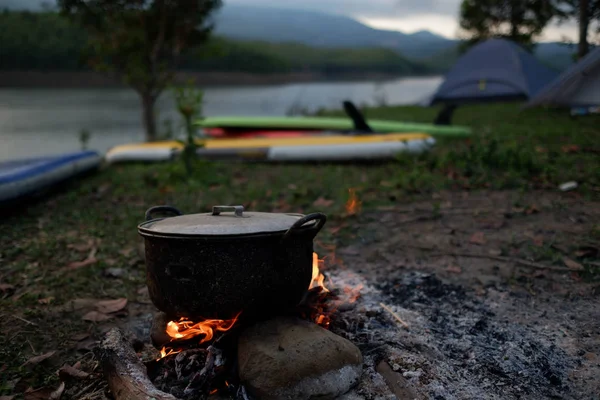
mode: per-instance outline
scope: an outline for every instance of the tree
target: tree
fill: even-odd
[[[589,44],[587,39],[589,26],[589,0],[579,0],[579,16],[578,20],[579,24],[579,32],[577,58],[579,59],[583,57],[588,53],[589,49]]]
[[[495,37],[506,38],[518,43],[531,50],[535,40],[541,33],[551,19],[565,13],[557,5],[558,1],[552,0],[463,0],[460,10],[460,27],[468,34],[467,47],[480,41]]]
[[[172,82],[182,51],[191,46],[197,46],[207,39],[212,29],[210,15],[221,6],[221,0],[58,0],[61,13],[80,24],[89,32],[89,48],[88,57],[90,64],[94,69],[115,74],[127,84],[137,91],[141,98],[143,111],[143,120],[147,141],[155,140],[157,136],[156,123],[154,110],[156,101],[164,89]]]
[[[600,21],[600,0],[566,0],[565,4],[568,8],[567,15],[576,18],[578,22],[578,42],[576,58],[579,59],[583,58],[589,51],[589,46],[590,48],[588,37],[591,23]]]

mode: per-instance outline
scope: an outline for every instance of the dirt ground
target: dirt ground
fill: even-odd
[[[600,287],[598,281],[600,238],[597,225],[600,220],[600,206],[571,193],[527,193],[492,191],[479,193],[447,192],[402,206],[368,211],[341,222],[333,220],[328,229],[339,232],[338,246],[317,242],[317,250],[325,259],[331,286],[336,287],[363,285],[363,293],[355,308],[346,309],[333,319],[332,330],[357,344],[365,356],[365,376],[358,388],[345,397],[352,399],[420,398],[425,399],[543,399],[547,398],[598,399],[600,394],[600,310],[597,306]],[[405,331],[380,306],[384,302],[411,327]],[[389,377],[403,381],[405,389],[394,389]],[[148,317],[153,309],[139,308],[135,314]],[[390,366],[388,371],[381,370],[382,360]],[[381,384],[381,375],[387,375],[386,385]]]
[[[598,271],[600,206],[574,194],[495,192],[474,193],[440,193],[433,199],[363,214],[352,225],[354,244],[336,250],[337,264],[364,277],[367,283],[379,291],[373,301],[388,301],[411,326],[412,333],[379,338],[388,345],[379,358],[388,360],[406,378],[413,376],[416,370],[405,363],[408,352],[421,359],[419,373],[434,380],[437,386],[422,380],[408,379],[406,384],[424,398],[549,398],[598,399],[600,395],[600,321]],[[460,385],[469,386],[469,380],[483,388],[486,382],[495,388],[479,392],[453,387],[461,378],[468,378]],[[479,365],[474,367],[460,360],[463,354],[478,355]],[[420,345],[414,346],[415,335],[420,336]],[[436,355],[420,356],[428,350]],[[519,377],[527,370],[527,379]]]
[[[315,250],[325,259],[325,272],[333,286],[341,287],[358,283],[365,287],[355,308],[347,308],[333,319],[331,329],[357,344],[365,356],[365,379],[346,399],[391,399],[395,397],[445,400],[474,398],[505,399],[528,398],[600,399],[600,310],[597,305],[600,292],[600,204],[585,200],[576,193],[491,191],[487,192],[444,192],[399,206],[366,210],[354,216],[332,220],[325,226],[337,243],[321,243],[317,238]],[[151,317],[156,310],[141,287],[123,310],[119,309],[116,318],[96,323],[94,331],[73,340],[73,350],[80,354],[78,367],[92,374],[85,381],[69,380],[62,399],[110,399],[99,368],[90,351],[107,330],[116,325],[131,331],[141,340],[149,342]],[[89,304],[65,304],[73,314],[89,312]],[[403,329],[388,311],[380,307],[383,302],[411,328]],[[403,382],[404,388],[393,387],[389,377]],[[382,361],[388,364],[387,371],[381,371]]]

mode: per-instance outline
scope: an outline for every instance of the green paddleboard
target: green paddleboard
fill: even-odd
[[[221,117],[208,117],[203,120],[197,122],[197,125],[207,128],[285,129],[343,130],[350,130],[354,129],[353,121],[347,118],[311,117],[254,117],[225,116]],[[374,131],[382,133],[402,133],[409,132],[429,134],[433,136],[463,138],[471,135],[471,128],[460,126],[450,126],[383,120],[367,120],[368,124]]]

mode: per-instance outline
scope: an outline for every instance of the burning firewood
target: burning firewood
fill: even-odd
[[[127,339],[119,329],[113,328],[106,335],[100,346],[94,349],[94,353],[99,360],[102,367],[110,389],[115,399],[116,400],[145,400],[151,398],[157,400],[178,400],[173,396],[157,389],[150,380],[146,374],[146,368],[136,354],[131,343]]]
[[[151,365],[149,369],[149,375],[154,385],[163,391],[168,392],[176,396],[180,399],[188,399],[207,398],[213,388],[215,379],[224,371],[225,360],[220,349],[210,345],[207,349],[198,348],[185,350],[174,355],[162,358]]]

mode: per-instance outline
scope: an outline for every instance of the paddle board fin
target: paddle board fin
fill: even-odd
[[[369,126],[361,112],[358,109],[351,101],[344,101],[343,106],[346,113],[353,121],[355,130],[362,132],[367,132],[371,133],[375,131]]]
[[[451,119],[452,121],[453,114],[457,107],[457,105],[453,104],[446,104],[438,114],[434,122],[435,125],[450,125],[452,124]]]

